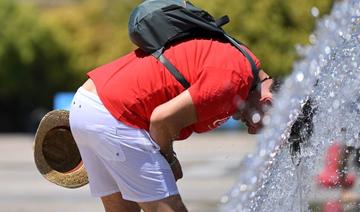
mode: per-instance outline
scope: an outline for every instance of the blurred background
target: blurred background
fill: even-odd
[[[127,26],[129,13],[141,1],[136,0],[0,0],[0,132],[34,132],[41,117],[51,109],[61,107],[61,101],[67,101],[66,92],[74,92],[86,79],[85,73],[100,65],[111,61],[127,53],[135,48],[128,39]],[[309,36],[314,28],[315,19],[311,12],[318,16],[329,13],[334,0],[294,0],[290,1],[276,0],[211,0],[192,0],[194,4],[207,10],[216,17],[228,14],[231,21],[224,29],[250,47],[261,60],[263,69],[267,70],[271,75],[281,77],[285,76],[291,71],[293,62],[297,59],[295,45],[309,44]]]
[[[42,117],[50,110],[66,108],[76,90],[86,79],[86,73],[94,68],[124,55],[137,47],[130,42],[127,31],[128,16],[132,10],[141,0],[0,0],[0,178],[0,211],[101,211],[102,207],[98,200],[90,199],[88,186],[75,190],[64,189],[45,181],[37,171],[33,159],[32,144],[34,133]],[[229,15],[231,22],[225,26],[225,30],[248,46],[261,60],[263,69],[275,77],[283,78],[291,72],[293,62],[298,59],[296,52],[296,45],[308,45],[311,41],[311,34],[315,26],[316,18],[328,14],[335,0],[191,0],[194,4],[208,11],[215,17]],[[174,146],[183,165],[184,177],[178,184],[185,203],[190,211],[215,211],[221,196],[233,185],[239,173],[242,158],[256,149],[256,137],[247,135],[243,128],[234,121],[229,121],[221,129],[209,134],[192,136],[188,142],[179,142]]]

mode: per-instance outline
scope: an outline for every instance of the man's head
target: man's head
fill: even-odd
[[[248,98],[244,101],[238,102],[238,110],[233,116],[234,119],[243,121],[247,125],[249,134],[254,134],[258,132],[263,126],[262,121],[265,113],[272,104],[272,97],[271,88],[273,84],[273,80],[263,70],[259,70],[259,76],[260,82],[254,90],[249,93]]]

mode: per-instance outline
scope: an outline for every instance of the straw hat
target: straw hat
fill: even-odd
[[[35,136],[34,151],[34,157],[37,168],[44,177],[51,182],[67,188],[77,188],[87,184],[88,180],[87,173],[82,162],[80,154],[70,130],[69,121],[69,111],[63,110],[54,110],[46,114],[41,121],[38,128]]]

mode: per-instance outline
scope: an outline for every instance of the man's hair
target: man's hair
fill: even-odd
[[[283,79],[278,77],[274,77],[276,78],[273,78],[273,82],[270,88],[270,92],[274,94],[277,94],[280,90],[283,83]]]

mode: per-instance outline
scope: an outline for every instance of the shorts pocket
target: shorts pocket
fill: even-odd
[[[120,139],[122,140],[123,144],[124,145],[130,148],[152,153],[156,153],[159,152],[160,148],[158,144],[154,141],[151,138],[147,131],[139,129],[133,130],[132,135],[131,135],[127,129],[117,128],[116,131],[116,136]]]
[[[160,146],[152,139],[150,135],[147,131],[143,131],[145,138],[147,138],[148,142],[150,143],[148,144],[152,151],[155,153],[160,151]]]

